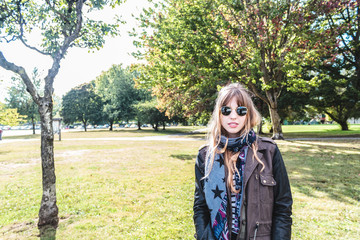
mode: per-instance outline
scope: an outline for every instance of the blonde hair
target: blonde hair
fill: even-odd
[[[245,123],[244,127],[239,134],[239,137],[247,137],[250,130],[259,124],[261,120],[261,117],[259,113],[256,109],[248,91],[239,83],[233,83],[226,86],[219,91],[208,129],[207,141],[209,146],[206,158],[206,174],[204,178],[208,177],[212,168],[214,162],[215,154],[224,153],[224,163],[226,167],[227,175],[227,185],[231,190],[233,192],[237,193],[241,190],[236,190],[233,183],[233,176],[236,172],[240,175],[236,166],[236,162],[240,152],[234,153],[226,149],[228,141],[222,149],[219,148],[221,134],[227,136],[227,131],[221,126],[221,107],[229,103],[234,97],[237,101],[238,106],[245,106],[248,110],[245,119]],[[256,140],[251,146],[254,152],[254,157],[262,166],[261,172],[265,167],[264,163],[259,158],[256,153],[258,148]]]

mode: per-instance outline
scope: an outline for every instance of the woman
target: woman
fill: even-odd
[[[253,129],[260,121],[260,116],[246,90],[239,84],[230,84],[222,89],[219,93],[209,128],[208,139],[208,144],[200,149],[195,166],[196,186],[194,200],[194,220],[196,231],[195,238],[204,240],[217,239],[246,240],[250,239],[263,240],[282,240],[291,239],[291,229],[292,221],[291,217],[292,199],[290,186],[284,163],[277,145],[272,139],[257,137]]]

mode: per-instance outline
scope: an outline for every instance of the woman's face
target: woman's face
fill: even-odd
[[[222,127],[225,129],[229,138],[239,137],[240,135],[240,131],[244,128],[246,116],[239,116],[236,111],[237,107],[239,107],[235,98],[233,98],[225,105],[231,108],[231,113],[227,116],[226,116],[221,113],[220,119]]]

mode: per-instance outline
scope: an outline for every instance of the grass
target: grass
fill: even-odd
[[[360,232],[359,218],[360,208],[360,169],[359,165],[360,155],[360,140],[355,140],[345,141],[333,140],[331,141],[285,141],[279,142],[279,146],[285,159],[292,187],[294,200],[293,213],[294,226],[293,239],[358,239]]]
[[[135,128],[120,128],[109,131],[104,129],[100,130],[89,130],[88,132],[82,131],[74,131],[62,132],[62,138],[98,138],[121,137],[135,137],[158,136],[172,135],[172,137],[188,137],[201,139],[205,137],[205,126],[190,126],[188,127],[168,127],[163,131],[161,126],[157,132],[150,128],[143,128],[142,130],[138,130]],[[325,124],[323,125],[283,125],[282,127],[284,135],[286,139],[299,138],[319,138],[354,137],[360,137],[360,124],[353,124],[349,125],[350,130],[346,131],[342,131],[339,125],[333,124]],[[20,136],[7,136],[4,133],[3,139],[40,139],[40,134]],[[271,137],[271,134],[264,127],[264,136]],[[192,132],[200,129],[201,132]]]
[[[125,137],[139,137],[154,136],[175,135],[173,136],[187,134],[196,136],[197,134],[191,132],[200,129],[205,128],[200,126],[177,127],[171,126],[173,127],[166,127],[166,129],[162,131],[162,127],[159,127],[159,131],[155,131],[151,128],[142,128],[142,130],[137,130],[137,128],[117,128],[112,131],[105,129],[97,130],[99,129],[91,129],[86,132],[83,130],[78,130],[62,131],[62,138],[92,138]],[[39,134],[31,135],[7,136],[5,132],[2,139],[40,139],[39,131],[36,132]],[[202,136],[205,134],[199,134]],[[55,135],[57,140],[57,135]]]
[[[349,125],[349,130],[347,131],[342,131],[339,125],[333,124],[325,124],[323,125],[283,125],[283,131],[286,138],[303,138],[308,137],[310,138],[315,137],[313,138],[322,137],[360,137],[360,124],[353,124]]]
[[[55,150],[57,185],[57,194],[60,222],[57,232],[57,239],[193,239],[194,229],[192,218],[192,211],[194,184],[194,162],[198,148],[203,144],[204,140],[178,141],[174,138],[167,141],[141,141],[101,140],[95,141],[77,140],[77,138],[119,136],[146,136],[132,130],[131,131],[110,133],[104,132],[73,133],[71,137],[64,134],[61,142],[55,140]],[[360,232],[359,222],[360,216],[360,140],[341,140],[304,141],[277,141],[286,164],[292,188],[294,201],[293,210],[293,239],[358,239]],[[19,141],[0,143],[0,239],[38,239],[37,216],[41,198],[40,141]]]
[[[342,131],[340,126],[336,124],[326,124],[322,125],[282,125],[282,129],[285,139],[300,138],[322,138],[355,137],[360,137],[360,124],[353,124],[349,125],[349,130],[345,131]],[[264,127],[263,130],[265,132],[264,136],[271,137],[272,134]]]

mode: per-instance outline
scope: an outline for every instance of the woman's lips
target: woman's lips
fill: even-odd
[[[230,126],[228,127],[235,128],[239,125],[239,124],[235,122],[231,122],[227,124]]]

